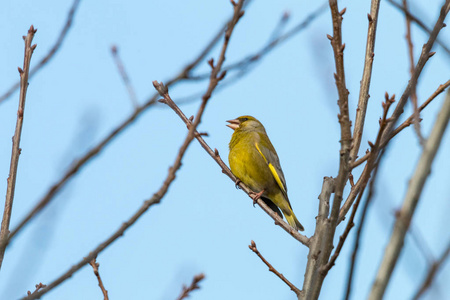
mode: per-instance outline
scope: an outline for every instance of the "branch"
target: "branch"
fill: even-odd
[[[369,28],[368,28],[366,48],[365,58],[362,79],[360,83],[360,90],[357,111],[356,109],[355,125],[353,133],[354,140],[353,143],[353,147],[350,154],[351,161],[355,161],[359,151],[363,133],[366,112],[369,98],[369,94],[374,56],[375,41],[377,25],[380,0],[372,0],[370,14],[368,14]]]
[[[419,112],[421,112],[440,94],[447,88],[450,86],[450,80],[449,80],[443,84],[439,85],[439,86],[433,94],[418,108]],[[390,140],[404,129],[408,127],[413,123],[414,119],[414,113],[408,118],[400,125],[393,131],[388,141],[384,142],[386,143],[382,144],[381,143],[381,147],[385,147],[387,143]],[[363,163],[367,160],[370,155],[370,151],[367,151],[365,155],[353,163],[351,165],[351,169],[355,168]],[[345,213],[347,212],[346,210]]]
[[[416,87],[413,87],[411,94],[411,100],[413,105],[414,119],[414,128],[416,132],[419,142],[423,147],[425,141],[421,133],[420,122],[420,114],[418,110],[418,102],[417,98]],[[411,19],[405,14],[406,24],[406,35],[405,37],[407,42],[408,48],[408,52],[410,64],[410,69],[411,77],[414,73],[414,56],[412,39],[411,34]],[[408,11],[408,7],[407,0],[402,0],[405,11]]]
[[[123,223],[121,227],[103,242],[94,249],[85,257],[81,261],[74,265],[67,271],[35,295],[31,295],[20,300],[26,300],[39,299],[40,297],[71,277],[72,275],[94,259],[101,252],[114,242],[115,240],[124,235],[125,231],[130,227],[152,206],[161,202],[161,199],[164,197],[175,178],[176,173],[181,166],[182,159],[192,139],[189,134],[188,134],[179,150],[174,163],[169,169],[167,176],[159,190],[149,199],[145,201],[142,205],[132,216],[129,220]]]
[[[374,173],[369,185],[369,190],[366,201],[363,206],[363,210],[360,217],[359,223],[354,241],[353,250],[351,257],[351,261],[349,270],[347,278],[347,286],[345,300],[350,299],[351,288],[353,280],[353,274],[355,269],[358,250],[359,250],[359,245],[361,238],[362,231],[364,226],[369,205],[372,201],[375,190],[375,181],[376,181],[379,168],[379,159],[375,164],[375,168]],[[361,192],[354,206],[357,206],[362,196],[363,192]],[[384,151],[385,149],[381,150]],[[352,212],[353,215],[353,209]]]
[[[426,180],[431,171],[431,165],[438,149],[442,138],[450,118],[450,93],[448,92],[440,112],[437,117],[436,121],[428,139],[423,149],[422,154],[419,160],[405,196],[404,202],[396,220],[390,241],[385,250],[385,254],[381,264],[370,294],[369,299],[382,299],[393,270],[400,254],[408,228],[414,213],[416,206],[418,202]]]
[[[427,275],[424,281],[413,298],[414,300],[418,300],[432,284],[435,277],[440,268],[442,267],[444,263],[450,255],[450,241],[447,245],[447,247],[440,258],[433,263],[429,268]]]
[[[0,269],[2,264],[6,247],[6,241],[9,236],[9,227],[11,218],[14,196],[18,164],[19,158],[21,151],[20,146],[20,142],[23,124],[23,120],[30,68],[30,63],[33,52],[37,44],[31,45],[34,35],[36,32],[32,24],[27,35],[23,37],[25,45],[23,68],[18,68],[20,76],[20,92],[18,109],[17,114],[17,118],[15,131],[12,142],[12,150],[9,175],[7,181],[7,189],[3,217],[1,225],[0,238]]]
[[[44,66],[49,62],[60,48],[72,24],[75,13],[79,5],[80,0],[74,0],[74,1],[70,10],[67,17],[66,22],[64,26],[61,31],[61,32],[52,48],[49,51],[46,56],[45,56],[30,70],[29,74],[29,78],[31,78]],[[17,82],[9,88],[7,92],[0,96],[0,104],[5,100],[11,96],[20,86],[20,82]]]
[[[317,286],[318,282],[319,260],[319,256],[322,250],[324,241],[321,237],[325,236],[327,230],[329,225],[328,219],[330,198],[335,189],[335,179],[331,177],[324,177],[322,188],[319,198],[319,208],[318,215],[316,218],[315,234],[310,238],[310,243],[307,263],[304,282],[303,285],[303,292],[300,299],[310,299],[312,287]],[[306,293],[308,288],[311,292]]]
[[[116,45],[111,46],[111,53],[119,73],[125,86],[126,86],[130,99],[133,105],[134,109],[137,109],[139,106],[134,88],[133,87],[128,76],[122,61],[118,53],[118,49]]]
[[[293,284],[287,279],[284,276],[284,275],[277,271],[262,255],[258,250],[254,241],[252,240],[250,246],[249,244],[249,249],[253,251],[267,266],[268,267],[270,272],[272,272],[277,276],[285,283],[289,286],[292,291],[298,296],[301,294],[301,291]]]
[[[98,282],[98,284],[103,294],[104,298],[104,300],[109,300],[108,293],[104,286],[101,278],[99,272],[98,267],[99,269],[99,263],[96,262],[96,258],[94,258],[88,263],[92,266],[93,270],[94,273],[97,278]]]
[[[449,11],[450,7],[450,0],[446,0],[441,8],[439,17],[429,38],[426,44],[422,47],[422,52],[417,63],[413,74],[410,79],[406,88],[398,102],[398,103],[391,117],[391,121],[388,125],[387,129],[383,135],[382,144],[386,144],[400,116],[403,112],[405,104],[410,96],[413,89],[416,85],[419,77],[426,63],[430,57],[434,55],[435,52],[430,52],[437,37],[441,29],[445,26],[444,21]]]
[[[41,199],[19,223],[10,233],[8,240],[1,242],[0,240],[0,249],[4,243],[8,243],[19,233],[28,222],[32,219],[49,203],[53,200],[55,196],[75,174],[85,166],[103,150],[124,130],[141,116],[143,112],[157,103],[158,94],[156,93],[140,106],[125,120],[120,124],[107,136],[83,156],[73,162],[71,166],[56,183],[51,186],[47,192]],[[167,82],[166,86],[168,87],[176,84],[190,76],[190,72],[199,64],[218,42],[226,27],[224,24],[202,51],[187,65],[177,75]]]
[[[429,35],[431,35],[432,31],[419,19],[411,13],[401,5],[392,0],[387,0],[388,2],[396,8],[402,11],[410,20],[414,22],[424,31]],[[450,55],[450,50],[443,42],[438,39],[436,39],[436,43],[441,46],[444,51],[449,55]]]
[[[178,298],[177,299],[177,300],[181,300],[186,298],[188,297],[190,292],[200,288],[201,287],[197,284],[205,278],[205,274],[201,273],[195,276],[194,277],[190,286],[189,287],[183,286],[182,291],[182,292]]]

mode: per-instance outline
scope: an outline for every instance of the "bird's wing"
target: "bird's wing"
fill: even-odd
[[[264,145],[260,142],[255,142],[255,146],[256,148],[267,164],[275,180],[283,193],[287,200],[287,188],[285,180],[278,157],[274,148],[271,144]]]

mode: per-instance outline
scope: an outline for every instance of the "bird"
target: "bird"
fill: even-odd
[[[282,218],[281,211],[288,222],[296,231],[304,231],[304,228],[295,215],[288,198],[286,182],[284,176],[277,153],[270,140],[262,123],[252,116],[246,115],[228,121],[227,127],[231,128],[234,131],[229,144],[229,154],[228,158],[231,171],[237,179],[237,184],[241,181],[254,192],[254,201],[260,198],[274,211]]]

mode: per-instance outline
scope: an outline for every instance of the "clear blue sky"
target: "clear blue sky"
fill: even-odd
[[[152,80],[168,81],[203,48],[233,11],[228,0],[166,1],[82,1],[67,39],[52,61],[29,82],[15,199],[11,224],[12,229],[61,175],[71,162],[97,143],[131,113],[133,108],[110,54],[110,46],[116,44],[141,104],[154,92]],[[301,288],[308,250],[281,230],[235,186],[195,141],[189,148],[177,177],[161,204],[153,207],[121,238],[99,255],[100,272],[111,299],[176,299],[183,284],[189,284],[193,276],[203,271],[207,277],[189,299],[295,299],[294,295],[247,247],[254,240],[262,254],[293,283]],[[14,241],[7,251],[0,274],[0,299],[18,299],[40,282],[49,283],[77,262],[128,219],[160,186],[186,134],[186,128],[172,110],[160,105],[148,110],[73,178],[59,195]],[[240,81],[213,94],[198,130],[210,133],[206,140],[227,162],[228,144],[232,133],[224,121],[246,114],[254,115],[264,124],[281,160],[293,208],[309,236],[313,233],[322,177],[337,175],[339,139],[337,95],[333,77],[334,65],[332,50],[326,35],[332,32],[330,14],[328,10],[307,29],[266,56]],[[412,128],[407,128],[392,144],[380,171],[378,186],[363,238],[355,280],[352,299],[363,299],[367,296],[392,228],[395,210],[399,208],[421,149]],[[21,38],[32,24],[38,29],[34,42],[38,44],[31,65],[45,55],[59,34],[72,1],[27,1],[2,1],[0,10],[0,94],[19,78],[17,68],[23,61],[23,42]],[[382,1],[381,6],[367,124],[360,155],[364,154],[368,139],[374,141],[385,91],[401,95],[409,77],[404,18],[390,3]],[[449,239],[448,214],[450,207],[450,137],[446,132],[413,222],[413,229],[422,239],[421,245],[435,257],[441,254]],[[282,14],[288,10],[291,16],[286,29],[293,27],[321,4],[308,1],[253,1],[237,26],[231,40],[226,63],[237,61],[261,48],[270,36]],[[352,119],[356,108],[365,50],[369,1],[340,1],[340,8],[347,7],[343,25],[346,73]],[[385,299],[409,299],[421,282],[426,268],[426,259],[409,234]],[[0,105],[0,191],[5,192],[18,99],[17,93]],[[102,299],[92,267],[86,266],[69,280],[46,295],[45,299]],[[418,86],[419,101],[423,102],[439,85],[449,79],[450,56],[439,47],[435,47],[436,54],[426,66]],[[344,291],[353,236],[353,231],[335,266],[326,278],[321,295],[323,299],[341,299]],[[412,0],[411,9],[431,28],[442,1],[433,0],[426,3]],[[450,282],[450,266],[447,262],[426,299],[443,299],[450,296],[446,283]],[[207,82],[181,84],[170,91],[174,100],[205,91]],[[443,99],[441,95],[422,113],[422,133],[427,137]],[[413,25],[416,60],[428,35]],[[195,113],[199,104],[197,100],[181,106],[188,117]],[[450,41],[449,29],[444,29],[440,36],[442,41]],[[202,63],[197,73],[208,71],[207,63]],[[406,116],[412,112],[407,105]]]

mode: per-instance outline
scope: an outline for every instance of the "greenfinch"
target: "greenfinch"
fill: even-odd
[[[285,180],[277,153],[268,136],[263,125],[255,118],[251,116],[242,116],[226,122],[231,124],[225,125],[234,130],[229,146],[229,160],[230,168],[233,174],[256,194],[255,200],[259,197],[274,211],[281,217],[280,208],[283,213],[288,223],[296,230],[304,231],[303,227],[296,217],[293,211],[287,195],[287,189]]]

